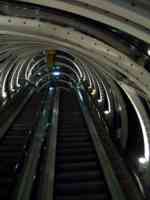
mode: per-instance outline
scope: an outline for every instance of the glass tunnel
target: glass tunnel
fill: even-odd
[[[150,59],[150,4],[149,0],[65,0],[30,0],[6,1],[0,0],[0,7],[0,142],[0,200],[7,200],[134,200],[150,200],[150,195]]]

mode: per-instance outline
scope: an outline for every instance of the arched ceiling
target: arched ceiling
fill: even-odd
[[[150,8],[150,4],[148,0],[135,0],[137,1],[131,0],[116,0],[112,1],[108,0],[77,0],[73,1],[65,0],[50,0],[52,1],[46,0],[19,0],[22,2],[32,3],[35,4],[45,6],[52,8],[56,8],[64,11],[68,11],[75,14],[93,19],[97,21],[111,26],[121,30],[139,38],[149,43],[150,43],[150,20],[149,22],[150,16],[149,10]]]
[[[114,31],[120,30],[131,35],[129,36],[135,36],[141,41],[149,43],[150,39],[149,28],[149,12],[143,12],[144,4],[140,7],[137,5],[128,4],[123,1],[103,1],[98,5],[98,1],[73,1],[25,1],[32,3],[32,4],[6,3],[2,2],[1,12],[3,12],[0,17],[0,34],[1,52],[6,51],[4,55],[10,55],[5,63],[1,63],[1,93],[5,86],[5,83],[11,71],[17,81],[22,70],[28,66],[26,62],[38,53],[50,49],[64,50],[71,53],[81,60],[88,64],[89,68],[94,68],[99,72],[104,71],[120,84],[125,83],[135,87],[142,91],[150,97],[150,78],[148,72],[131,58],[115,47],[114,45],[113,37],[110,37],[110,44],[112,38],[112,44],[110,45],[91,34],[81,31],[82,24],[79,16],[87,17],[82,20],[86,25],[86,19],[91,19],[104,24],[109,25],[114,28]],[[72,13],[76,14],[79,18],[75,20],[73,24],[68,23],[69,18],[64,17],[62,11],[67,11],[68,16]],[[58,10],[55,14],[57,18],[55,22],[51,13],[47,14],[48,10],[45,11],[46,7],[33,6],[34,3],[40,5]],[[59,23],[60,17],[64,20],[64,24]],[[22,63],[16,65],[15,62],[17,63],[22,58]],[[41,19],[43,14],[45,14],[45,20]],[[92,29],[90,23],[87,26]],[[61,9],[61,16],[59,12]],[[78,23],[78,29],[76,28]],[[116,37],[115,40],[117,44]],[[12,62],[13,59],[14,65]]]
[[[120,130],[122,134],[120,141],[123,148],[126,146],[128,133],[128,117],[132,120],[130,114],[130,109],[126,109],[125,95],[136,112],[134,116],[138,116],[139,122],[141,129],[141,135],[143,139],[143,157],[139,157],[139,162],[148,163],[150,159],[150,153],[149,149],[150,143],[150,134],[149,118],[140,99],[143,98],[146,102],[150,102],[150,79],[149,72],[144,68],[144,64],[145,59],[149,59],[147,52],[150,42],[150,3],[146,0],[91,0],[48,0],[29,0],[25,1],[0,1],[0,99],[1,103],[6,101],[9,95],[16,93],[27,86],[31,85],[39,90],[49,84],[49,90],[53,89],[53,83],[57,85],[65,84],[71,88],[84,89],[104,115],[105,118],[112,129],[114,128],[114,121],[116,111],[120,117],[122,123],[118,123],[115,128]],[[57,52],[56,57],[51,69],[48,68],[48,55],[50,51]],[[146,172],[149,178],[150,171],[147,167]]]

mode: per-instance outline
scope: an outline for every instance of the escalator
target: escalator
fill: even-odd
[[[35,133],[32,140],[31,128],[32,130],[36,125],[35,113],[41,108],[41,104],[40,100],[34,112],[32,103],[27,105],[28,109],[25,109],[25,119],[21,115],[10,128],[0,144],[0,160],[3,164],[0,167],[0,199],[35,200],[79,200],[83,199],[90,200],[119,200],[134,199],[132,198],[127,198],[122,186],[119,182],[113,168],[112,163],[109,159],[103,144],[94,127],[95,126],[90,117],[88,117],[89,113],[84,111],[87,109],[85,104],[79,100],[76,93],[70,92],[56,88],[49,97],[48,97],[42,113]],[[16,182],[18,175],[21,181],[16,188]],[[12,199],[10,197],[14,188],[13,183],[16,190]],[[24,165],[26,166],[23,175],[21,172]],[[28,159],[24,158],[27,152],[29,154]],[[31,147],[30,151],[28,151],[30,145]],[[133,193],[136,193],[136,189]]]
[[[21,174],[24,164],[25,159],[28,153],[28,151],[34,131],[35,126],[39,117],[40,112],[42,104],[41,105],[42,95],[36,94],[34,94],[30,100],[24,107],[22,111],[18,116],[0,141],[0,199],[5,200],[9,199],[10,200],[12,198],[13,190],[15,189],[17,182],[18,179]]]
[[[95,200],[99,199],[103,200],[112,199],[107,186],[100,164],[97,154],[90,135],[85,121],[82,115],[80,106],[75,95],[71,93],[67,93],[62,91],[60,95],[59,117],[58,124],[58,129],[56,151],[55,174],[54,199],[57,200],[81,200],[79,199]]]

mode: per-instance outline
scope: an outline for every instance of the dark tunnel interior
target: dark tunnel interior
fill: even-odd
[[[28,0],[6,1],[0,0],[0,7],[0,200],[112,200],[148,200],[150,196],[150,78],[150,34],[149,25],[150,17],[149,13],[150,5],[147,0],[127,1],[121,0],[115,1],[97,0],[93,1],[85,0],[77,0],[73,1],[63,0],[42,1]]]

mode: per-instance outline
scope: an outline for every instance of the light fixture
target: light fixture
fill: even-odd
[[[53,87],[49,87],[49,91],[53,91],[55,89]]]
[[[56,71],[52,72],[52,75],[55,76],[59,76],[60,74],[60,72],[59,71]]]
[[[4,91],[2,91],[2,98],[6,99],[5,98],[7,97],[7,93]]]
[[[40,76],[43,74],[40,72],[38,72],[37,75]]]
[[[147,55],[150,56],[150,48],[148,48],[147,51]]]
[[[94,88],[91,93],[92,96],[96,95],[96,90]]]
[[[97,102],[100,103],[102,102],[102,99],[98,99]]]
[[[80,100],[83,102],[83,97],[80,90],[78,92]]]
[[[145,164],[149,161],[144,157],[140,157],[138,160],[140,164]]]

